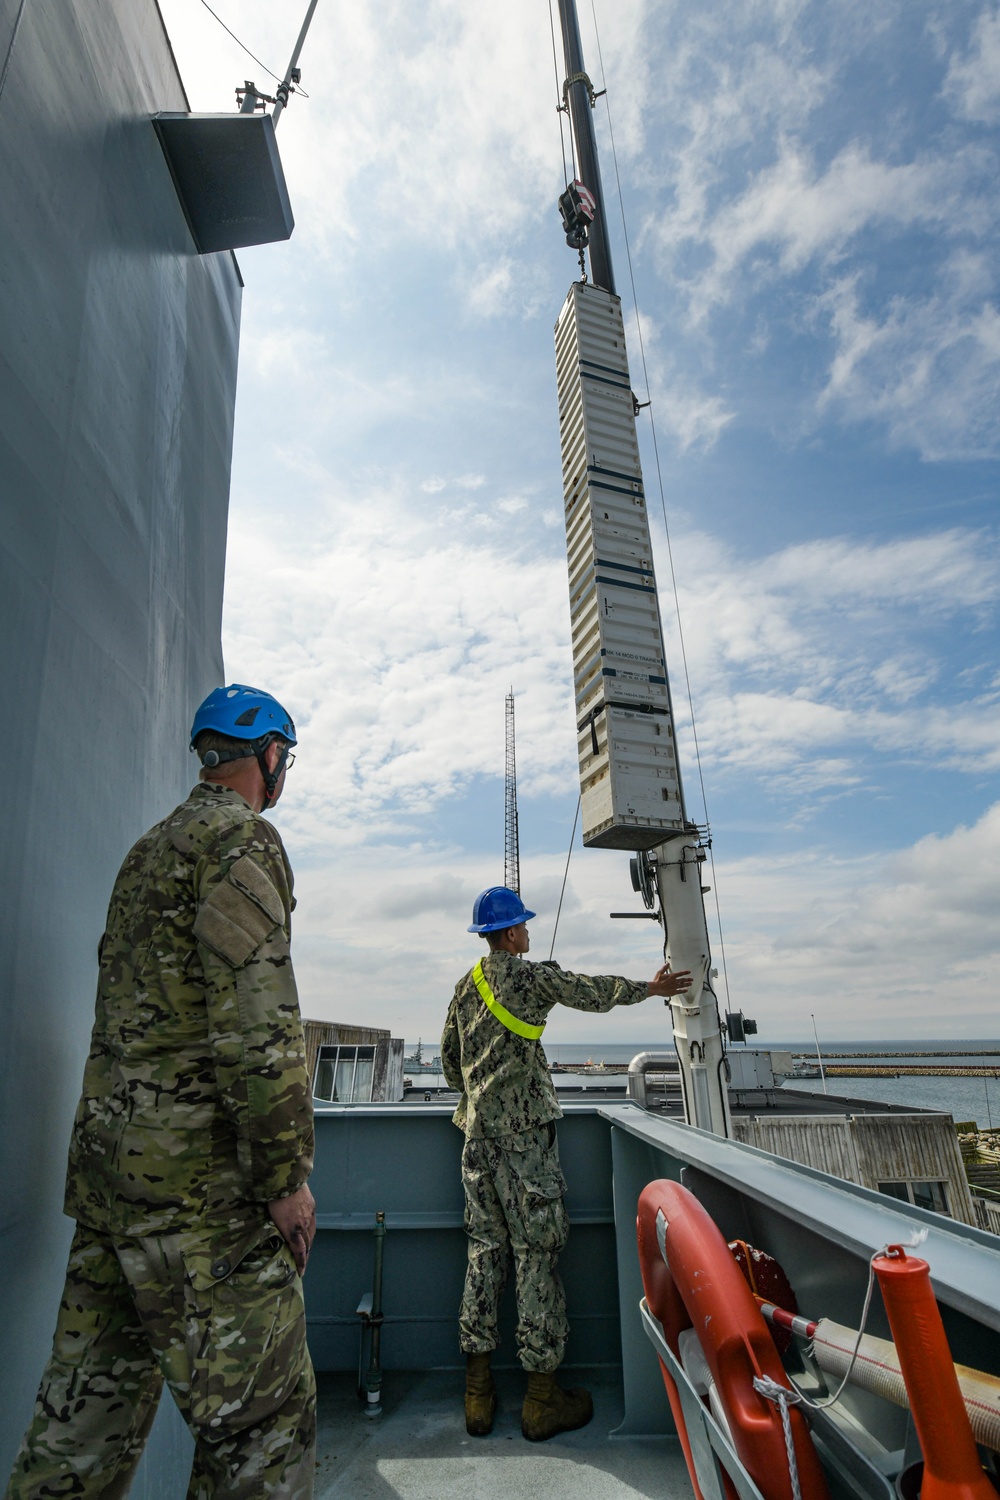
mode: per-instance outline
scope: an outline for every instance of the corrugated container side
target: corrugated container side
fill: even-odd
[[[555,328],[564,483],[570,609],[584,842],[604,847],[649,848],[683,827],[680,787],[659,608],[620,301],[600,288],[578,283],[573,285]]]

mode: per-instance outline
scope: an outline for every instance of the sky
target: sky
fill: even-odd
[[[1000,923],[1000,667],[997,654],[1000,341],[1000,7],[977,0],[705,0],[580,0],[584,52],[599,98],[595,115],[634,390],[646,401],[639,429],[689,813],[713,829],[710,922],[722,1004],[758,1019],[760,1039],[822,1039],[996,1037]],[[301,752],[275,815],[297,874],[293,950],[305,1015],[379,1026],[435,1046],[454,984],[482,949],[465,931],[476,892],[503,879],[504,697],[515,690],[521,874],[536,958],[549,955],[578,791],[552,326],[578,269],[555,208],[565,175],[546,1],[321,0],[301,60],[305,97],[292,98],[277,135],[297,225],[289,242],[237,252],[245,284],[224,626],[227,677],[271,689],[297,718]],[[583,849],[576,833],[554,953],[566,969],[650,977],[663,939],[654,922],[610,921],[608,912],[637,909],[625,853]],[[159,0],[193,110],[230,110],[243,79],[272,84],[199,0]],[[268,69],[283,73],[306,4],[213,0],[213,9]],[[656,1000],[603,1018],[555,1013],[546,1041],[669,1043],[669,1015]]]

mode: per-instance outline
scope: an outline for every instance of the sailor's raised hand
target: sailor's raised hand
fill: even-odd
[[[648,982],[647,989],[649,996],[660,996],[666,998],[671,998],[690,988],[692,983],[692,974],[688,971],[671,972],[669,965],[664,965],[656,971],[653,980]]]

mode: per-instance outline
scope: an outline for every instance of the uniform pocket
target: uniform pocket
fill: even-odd
[[[566,1182],[560,1167],[554,1133],[548,1125],[514,1138],[515,1144],[507,1156],[518,1182],[520,1205],[526,1241],[531,1248],[555,1253],[565,1244],[569,1226],[563,1199],[566,1189]]]
[[[196,1287],[193,1333],[198,1341],[193,1366],[191,1414],[194,1425],[214,1430],[239,1429],[258,1424],[277,1411],[299,1379],[307,1361],[303,1296],[292,1253],[274,1227],[227,1255],[223,1253],[207,1267],[200,1265],[191,1280]]]

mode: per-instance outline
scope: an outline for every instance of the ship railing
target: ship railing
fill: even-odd
[[[920,1252],[928,1261],[954,1359],[1000,1376],[1000,1237],[788,1160],[645,1112],[631,1102],[568,1102],[558,1132],[572,1233],[561,1260],[571,1327],[566,1365],[620,1370],[623,1417],[614,1435],[670,1438],[675,1431],[646,1314],[635,1239],[636,1204],[643,1186],[659,1177],[682,1181],[700,1199],[728,1239],[739,1237],[776,1258],[789,1277],[803,1312],[856,1328],[865,1296],[870,1255],[885,1244],[910,1241],[915,1228],[928,1231]],[[371,1285],[374,1213],[386,1212],[382,1369],[389,1384],[394,1370],[460,1367],[457,1316],[466,1256],[460,1171],[461,1135],[451,1122],[451,1104],[324,1106],[317,1111],[317,1151],[313,1187],[317,1199],[319,1232],[307,1279],[310,1343],[318,1369],[357,1368],[359,1298]],[[850,1385],[819,1436],[844,1473],[864,1460],[866,1493],[881,1496],[885,1480],[918,1456],[907,1413],[870,1392]],[[512,1306],[503,1317],[498,1365],[515,1365]],[[734,1471],[707,1416],[703,1454],[710,1470],[709,1450]],[[888,1324],[876,1297],[866,1331],[888,1338]]]

